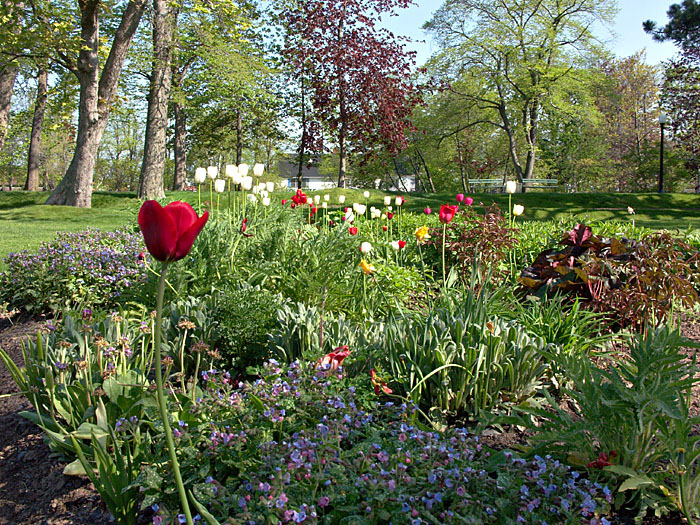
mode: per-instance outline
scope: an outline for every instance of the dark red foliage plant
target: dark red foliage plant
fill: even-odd
[[[674,304],[689,308],[698,302],[697,288],[700,283],[699,253],[682,240],[666,232],[651,233],[638,240],[597,237],[589,226],[579,224],[562,238],[563,249],[548,249],[539,254],[531,266],[523,270],[519,281],[525,293],[541,296],[551,293],[565,293],[580,298],[582,304],[593,310],[608,313],[613,321],[620,326],[640,327],[648,323],[657,325],[664,321]]]

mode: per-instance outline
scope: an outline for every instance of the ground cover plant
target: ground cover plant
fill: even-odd
[[[695,362],[684,362],[680,348],[687,345],[670,326],[677,312],[690,309],[698,286],[697,237],[688,232],[652,233],[631,220],[591,223],[600,237],[593,238],[574,216],[543,222],[525,221],[529,208],[477,207],[462,196],[415,213],[408,210],[413,197],[343,195],[268,193],[235,191],[203,206],[189,195],[196,209],[182,203],[164,206],[150,200],[139,213],[140,233],[86,232],[62,237],[42,250],[63,249],[75,238],[80,257],[62,272],[17,271],[17,260],[32,260],[33,255],[12,256],[1,279],[22,279],[11,294],[1,295],[8,307],[56,314],[25,346],[23,367],[2,350],[0,356],[33,408],[22,414],[43,429],[52,449],[66,460],[65,474],[90,476],[109,511],[119,522],[206,523],[388,523],[409,519],[415,523],[610,523],[612,513],[629,510],[698,520],[698,444],[689,397],[697,383]],[[604,276],[619,280],[618,294],[630,304],[654,305],[638,314],[638,322],[620,323],[618,303],[593,308],[586,294],[554,293],[556,281],[542,275],[542,284],[527,294],[522,284],[540,253],[574,232],[567,250],[585,247],[576,234],[598,250],[596,263],[607,269],[604,251],[619,243],[649,250],[633,252],[640,263]],[[512,426],[530,429],[527,439],[502,445],[486,444],[479,432],[499,433]],[[586,267],[582,249],[566,267],[566,275]],[[104,257],[124,262],[100,272],[93,266]],[[646,287],[639,285],[653,259],[661,259]],[[42,263],[57,264],[66,258],[42,256]],[[80,278],[85,289],[69,294]],[[628,353],[616,351],[625,340]]]

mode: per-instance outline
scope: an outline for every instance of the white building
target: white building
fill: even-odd
[[[302,188],[313,190],[319,190],[333,188],[336,186],[335,182],[329,179],[327,175],[322,175],[319,171],[317,163],[312,163],[310,167],[307,162],[302,169]],[[278,162],[278,169],[280,178],[287,181],[287,187],[294,190],[297,186],[298,168],[298,163],[293,159],[280,159]]]

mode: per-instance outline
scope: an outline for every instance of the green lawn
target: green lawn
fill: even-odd
[[[134,193],[116,193],[96,192],[93,197],[93,208],[89,209],[43,205],[48,193],[0,192],[0,260],[10,253],[22,250],[35,251],[42,242],[53,238],[56,231],[76,231],[89,227],[113,229],[125,226],[134,227],[140,203]],[[539,192],[513,195],[513,202],[525,205],[525,212],[521,220],[538,220],[561,219],[574,215],[584,220],[602,220],[607,219],[630,220],[626,208],[631,205],[636,211],[635,219],[638,225],[656,229],[700,229],[700,194],[582,194]],[[406,194],[406,210],[422,213],[426,205],[437,211],[442,203],[454,203],[454,193],[424,194]],[[346,194],[346,206],[355,201],[365,203],[361,190],[333,190],[308,193],[331,194],[331,205],[337,205],[337,195]],[[508,207],[508,196],[503,194],[473,194],[474,205],[497,203],[503,210]],[[186,200],[197,206],[197,192],[175,192],[168,195],[169,199]],[[372,190],[369,205],[381,206],[386,192]],[[202,191],[202,201],[209,201],[209,191]],[[276,193],[277,198],[288,197],[292,192]]]

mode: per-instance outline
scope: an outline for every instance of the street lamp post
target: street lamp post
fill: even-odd
[[[658,121],[659,121],[661,131],[660,154],[660,168],[658,182],[658,192],[663,193],[664,160],[664,127],[668,121],[668,117],[663,113],[660,113]]]

